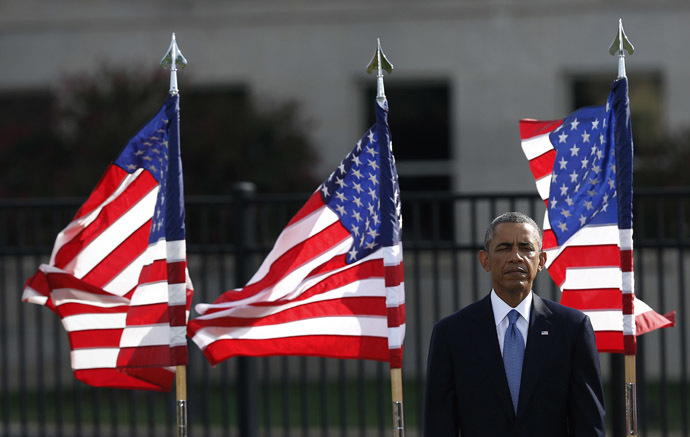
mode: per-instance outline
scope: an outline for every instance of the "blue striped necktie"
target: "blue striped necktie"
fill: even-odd
[[[517,318],[519,317],[519,313],[513,309],[508,314],[509,321],[510,323],[505,333],[503,351],[503,360],[512,400],[514,411],[517,413],[518,400],[525,344],[522,336],[516,325]]]

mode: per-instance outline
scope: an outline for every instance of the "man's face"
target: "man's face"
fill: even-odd
[[[525,296],[532,289],[532,285],[537,273],[543,269],[546,259],[546,255],[540,248],[538,231],[528,223],[500,223],[494,229],[494,234],[492,239],[489,243],[488,251],[484,250],[480,251],[479,258],[484,269],[491,273],[494,290],[502,298],[512,295],[520,295]]]

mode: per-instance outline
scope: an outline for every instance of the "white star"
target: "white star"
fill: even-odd
[[[597,165],[593,165],[592,170],[593,171],[598,175],[601,171],[601,167]]]
[[[559,143],[565,143],[568,135],[563,132],[558,136],[559,138]]]
[[[556,183],[557,181],[558,174],[555,172],[552,173],[551,181],[552,183]]]
[[[376,199],[377,197],[376,191],[372,188],[370,188],[368,194],[373,198],[371,199]]]
[[[613,173],[617,172],[616,171],[616,167],[615,164],[611,164],[610,167]]]
[[[612,179],[610,179],[608,183],[610,188],[610,189],[614,189],[615,187],[615,181]]]
[[[564,196],[566,193],[567,195],[568,188],[564,183],[563,183],[561,187],[558,188],[561,190],[561,194],[559,195]]]
[[[571,124],[571,130],[575,130],[579,124],[579,121],[577,121],[577,118],[569,124]]]
[[[585,130],[582,135],[583,141],[584,142],[589,142],[590,133],[589,135]]]
[[[596,186],[600,181],[599,182],[598,178],[588,178],[588,181],[591,185]]]
[[[339,201],[346,202],[347,200],[343,192],[337,191],[336,194],[335,194]]]
[[[358,178],[359,179],[361,179],[363,176],[360,171],[355,169],[355,170],[352,171],[352,175]]]
[[[591,150],[590,155],[594,155],[597,151],[598,150],[596,145],[594,146],[592,146]]]
[[[606,141],[604,135],[602,134],[600,134],[600,138],[599,136],[600,142],[602,145],[605,144]]]
[[[361,184],[357,183],[354,183],[353,185],[353,189],[360,193],[363,191],[365,191],[361,188]]]
[[[571,183],[572,183],[576,182],[578,175],[579,174],[575,171],[574,171],[569,175],[571,179]]]
[[[345,166],[343,162],[341,162],[338,167],[338,168],[341,173],[345,173]]]
[[[351,228],[351,232],[356,236],[359,236],[359,229],[356,224],[353,224]]]
[[[376,140],[373,131],[370,130],[368,135],[369,141],[370,143],[374,143]]]
[[[380,234],[375,230],[377,229],[371,229],[371,230],[367,232],[371,237],[371,238],[375,240]]]
[[[596,120],[592,121],[592,129],[598,129],[599,120],[594,119]]]
[[[367,165],[371,167],[372,167],[373,170],[376,170],[378,168],[378,164],[374,160],[370,160]]]
[[[359,212],[355,210],[351,215],[357,222],[362,221],[362,220],[361,216]]]
[[[136,169],[137,168],[136,165],[132,164],[128,164],[127,167],[128,169],[132,171]]]
[[[604,203],[607,203],[608,201],[609,194],[608,196],[608,194],[604,194],[602,198]]]
[[[360,160],[359,155],[357,155],[352,158],[353,163],[359,166],[361,165],[361,161]]]
[[[375,149],[371,147],[367,147],[367,150],[366,148],[365,153],[369,153],[373,158],[378,153]]]
[[[608,112],[610,109],[610,104],[607,100],[606,108],[606,112]]]
[[[563,208],[561,212],[562,215],[567,218],[571,216],[571,215],[570,211],[564,208]]]
[[[357,252],[354,245],[348,253],[351,261],[355,259],[357,254]]]
[[[573,201],[570,196],[567,196],[567,199],[566,197],[565,201],[569,206],[572,206],[574,202]]]
[[[584,226],[586,221],[586,217],[583,217],[585,216],[581,214],[580,218],[579,216],[580,225],[583,226]]]
[[[559,160],[560,168],[561,169],[565,169],[567,165],[567,161],[566,161],[563,156],[560,162]]]
[[[588,190],[587,193],[590,197],[592,197],[596,196],[597,192],[594,190]]]
[[[339,179],[341,178],[336,177],[336,179],[335,183],[341,187],[339,188],[343,188],[347,186],[347,185],[344,181],[344,179]]]
[[[563,222],[558,225],[558,226],[561,230],[561,232],[563,232],[567,231],[567,226],[565,222]]]
[[[593,209],[593,206],[591,201],[584,201],[583,203],[585,207],[586,207],[588,211]]]
[[[367,249],[374,249],[376,246],[377,245],[375,241],[374,241],[366,244],[365,247]]]
[[[380,222],[380,221],[377,214],[373,214],[372,217],[374,221],[374,225],[377,226]]]
[[[378,184],[378,180],[376,176],[372,173],[369,177],[368,179],[375,185]]]
[[[336,207],[336,209],[340,215],[343,215],[347,212],[342,204],[338,204]]]
[[[549,201],[549,204],[551,209],[555,209],[557,202],[556,198],[555,197]]]
[[[140,156],[144,154],[144,151],[142,150],[138,150],[133,154],[136,156]]]
[[[582,165],[582,168],[586,168],[588,164],[589,161],[586,158],[581,161]]]
[[[357,206],[361,208],[363,205],[359,197],[355,197],[354,196],[353,201]]]
[[[609,203],[604,203],[601,207],[601,211],[603,212],[607,212],[608,204]]]
[[[577,156],[580,149],[580,148],[577,147],[577,145],[572,145],[574,146],[569,149],[571,152],[571,156]]]

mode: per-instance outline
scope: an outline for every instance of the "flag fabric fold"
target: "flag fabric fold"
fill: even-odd
[[[399,188],[387,120],[388,109],[386,102],[376,105],[376,123],[367,132],[326,181],[322,183],[285,227],[256,273],[243,288],[227,291],[210,304],[199,304],[194,307],[200,315],[188,323],[188,334],[213,365],[234,356],[297,355],[387,361],[393,369],[402,366],[402,347],[405,330],[405,309]]]
[[[45,305],[58,315],[69,336],[72,368],[77,379],[92,386],[119,388],[169,391],[174,380],[174,366],[187,364],[186,325],[193,289],[187,270],[182,172],[179,137],[179,96],[170,96],[154,117],[130,140],[116,160],[109,166],[96,187],[65,229],[57,236],[49,264],[42,264],[25,285],[22,301]]]
[[[520,120],[520,129],[522,148],[535,179],[538,193],[546,205],[543,227],[544,231],[544,249],[547,254],[546,266],[553,280],[561,288],[561,303],[582,310],[590,317],[595,331],[597,347],[600,352],[613,352],[634,355],[636,351],[636,336],[655,329],[674,325],[673,321],[655,312],[647,305],[635,298],[633,268],[632,210],[632,169],[633,147],[629,105],[627,78],[615,81],[606,105],[578,109],[564,119],[550,121]]]

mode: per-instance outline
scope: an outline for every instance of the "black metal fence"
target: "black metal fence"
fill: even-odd
[[[24,283],[40,263],[47,261],[56,235],[69,221],[81,202],[76,200],[0,200],[0,436],[175,436],[175,393],[154,393],[93,388],[77,382],[71,374],[68,339],[56,316],[46,308],[20,302]],[[386,363],[301,357],[234,358],[212,368],[192,343],[187,373],[189,436],[386,436],[393,432],[389,375]],[[479,265],[476,256],[486,223],[505,210],[520,210],[542,221],[544,204],[531,194],[487,194],[469,195],[408,193],[403,197],[405,280],[407,307],[407,331],[403,369],[406,435],[421,435],[427,345],[433,322],[489,292],[489,279]],[[639,436],[690,436],[690,417],[688,373],[688,314],[690,307],[686,295],[690,264],[690,189],[637,192],[635,200],[635,274],[637,295],[661,313],[677,309],[677,326],[640,336],[637,366]],[[234,196],[187,199],[187,240],[189,269],[196,291],[193,303],[209,302],[226,290],[241,285],[252,274],[282,228],[306,199],[307,195],[283,196],[256,195],[249,189],[240,186]],[[605,379],[608,424],[611,435],[622,435],[624,418],[622,356],[600,354]],[[534,287],[540,295],[557,300],[559,292],[546,274],[541,274]]]

